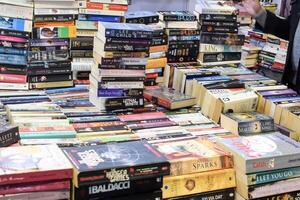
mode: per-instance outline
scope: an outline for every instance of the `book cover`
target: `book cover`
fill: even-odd
[[[72,178],[72,166],[61,150],[55,145],[37,145],[35,146],[29,146],[9,147],[0,149],[0,185],[5,185],[9,184],[22,183],[50,180],[58,180]]]
[[[159,143],[153,144],[156,149],[161,153],[166,156],[171,164],[171,169],[170,176],[178,176],[182,175],[202,172],[216,170],[226,168],[233,168],[233,159],[231,154],[221,149],[214,143],[203,137],[203,138],[194,139],[186,140],[176,141],[165,143]]]
[[[132,180],[168,175],[170,171],[169,164],[164,156],[154,149],[150,144],[145,141],[130,141],[132,142],[115,143],[111,143],[95,146],[75,148],[67,148],[63,150],[69,159],[73,163],[74,169],[74,183],[76,187],[83,185],[86,185],[94,183],[104,183],[111,182]]]
[[[220,138],[217,140],[219,144],[227,150],[234,154],[234,160],[236,167],[240,169],[242,173],[252,173],[280,169],[299,166],[300,160],[300,144],[288,137],[277,132],[268,134],[248,136],[242,136],[238,137],[233,136],[228,138]]]

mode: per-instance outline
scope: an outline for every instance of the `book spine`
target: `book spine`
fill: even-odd
[[[140,82],[103,82],[99,83],[98,87],[104,89],[122,89],[120,88],[129,89],[140,89],[144,87],[142,86],[144,86],[142,81]]]
[[[104,76],[117,77],[128,77],[126,76],[140,77],[145,76],[145,71],[143,70],[100,70],[100,76]]]
[[[136,130],[152,128],[164,127],[177,126],[177,123],[174,122],[169,120],[152,120],[155,122],[149,122],[145,123],[131,124],[126,126],[132,130]],[[172,166],[170,167],[172,168]],[[172,171],[172,169],[170,170]]]
[[[145,46],[146,45],[132,45],[126,44],[128,45],[111,44],[105,44],[104,49],[104,51],[115,51],[132,52],[148,52],[149,50],[149,45]]]
[[[161,38],[153,38],[152,41],[151,46],[156,46],[167,45],[168,43],[168,38],[167,37],[163,37]]]
[[[19,184],[8,186],[0,186],[0,195],[5,195],[9,194],[33,192],[44,191],[59,190],[63,190],[70,189],[70,181],[68,180],[65,181],[56,181],[45,183],[40,183],[37,185],[31,185],[29,188],[26,183],[26,185]]]
[[[44,89],[48,88],[63,87],[72,87],[73,85],[73,81],[61,81],[59,82],[46,82],[34,83],[30,83],[29,86],[31,89]],[[55,125],[57,125],[56,123]]]
[[[199,57],[200,57],[200,59],[203,63],[210,62],[219,62],[226,61],[241,60],[241,53],[239,52],[237,52],[232,53],[201,53]]]
[[[11,74],[26,75],[27,73],[27,68],[25,67],[19,67],[15,66],[5,65],[0,64],[0,73],[3,74]]]
[[[78,13],[78,9],[55,9],[47,8],[39,9],[35,8],[34,11],[35,16],[38,15],[77,15]]]
[[[145,77],[101,77],[100,82],[121,82],[119,81],[123,82],[121,81],[128,82],[141,82],[145,80]]]
[[[106,29],[105,33],[105,37],[114,37],[131,38],[135,38],[148,39],[152,39],[153,34],[154,33],[150,31],[146,31],[130,30],[126,30],[110,29]]]
[[[29,69],[42,68],[46,69],[57,68],[70,68],[71,66],[71,61],[67,61],[69,60],[65,61],[49,61],[34,63],[29,63],[28,68]]]
[[[98,92],[98,97],[121,97],[138,96],[143,96],[143,89],[99,89]]]
[[[104,57],[107,58],[115,58],[113,57],[118,58],[146,58],[148,57],[148,53],[142,52],[108,52],[108,51],[104,53]]]
[[[170,164],[168,163],[162,163],[160,164],[153,164],[141,166],[136,166],[114,169],[106,170],[102,170],[94,172],[84,172],[80,174],[79,175],[77,183],[75,183],[75,186],[82,186],[97,183],[101,184],[102,183],[113,182],[108,175],[115,172],[115,173],[120,172],[127,173],[130,178],[131,181],[137,180],[150,179],[154,178],[161,177],[170,173]],[[128,181],[126,180],[118,180],[121,181]]]
[[[200,52],[212,53],[223,52],[241,52],[242,48],[241,46],[226,45],[222,45],[206,44],[200,44]]]
[[[60,74],[58,75],[46,75],[34,76],[30,76],[28,79],[29,82],[31,83],[48,82],[66,81],[74,80],[73,79],[72,74]]]
[[[283,199],[287,197],[293,200],[299,199],[300,198],[300,194],[299,191],[294,191],[296,192],[290,192],[282,194],[277,194],[266,197],[262,197],[258,199],[263,200],[268,200],[279,199]]]
[[[208,21],[204,20],[206,21],[201,21],[201,25],[204,26],[220,27],[226,27],[237,28],[240,24],[237,22],[222,22]]]
[[[29,40],[25,38],[21,38],[12,36],[6,36],[0,35],[0,40],[2,41],[6,41],[18,43],[27,43]]]
[[[163,17],[163,21],[196,21],[197,19],[197,17],[193,15],[164,15]]]
[[[226,200],[234,200],[235,198],[235,192],[233,188],[228,189],[222,190],[221,190],[199,194],[188,196],[182,197],[172,198],[172,200],[215,200],[219,199]]]
[[[97,22],[95,21],[108,22],[119,22],[121,21],[121,17],[119,16],[115,16],[99,15],[91,15],[79,14],[78,16],[78,20],[83,21],[92,21]]]
[[[204,20],[219,21],[223,21],[236,22],[237,20],[237,15],[224,15],[208,14],[200,14],[199,17],[200,20]]]
[[[36,133],[38,132],[28,133],[21,133],[20,135],[21,139],[48,139],[71,138],[75,138],[76,136],[76,132],[64,132],[60,131],[58,132],[53,131],[49,132],[42,132]]]
[[[19,141],[20,139],[20,137],[18,127],[2,127],[2,129],[0,133],[0,147],[6,147],[11,145]]]
[[[27,50],[25,49],[16,48],[0,47],[0,54],[10,54],[21,55],[25,55],[27,54]]]
[[[34,27],[36,28],[51,27],[62,27],[60,26],[67,27],[73,26],[75,25],[74,20],[70,20],[72,21],[67,21],[61,22],[57,21],[55,22],[34,22]]]
[[[25,19],[30,20],[32,20],[33,16],[33,9],[28,7],[14,6],[16,5],[2,4],[1,2],[0,10],[1,16],[17,18]]]
[[[0,35],[9,36],[15,37],[19,37],[28,39],[30,37],[30,33],[29,32],[17,31],[12,30],[0,29]]]
[[[191,48],[181,49],[173,49],[168,51],[167,54],[168,59],[172,57],[184,57],[197,58],[199,50],[199,46],[198,48],[190,49]]]
[[[198,35],[193,35],[191,36],[169,36],[168,40],[171,41],[178,41],[176,40],[183,41],[196,41],[200,40],[200,36]]]
[[[32,21],[21,19],[19,19],[11,17],[2,17],[0,20],[0,27],[1,29],[5,29],[9,30],[18,31],[31,32],[32,30]]]
[[[225,33],[238,33],[238,28],[236,27],[219,26],[203,25],[202,24],[201,29],[204,32],[210,32]]]
[[[144,24],[145,24],[158,23],[159,21],[159,17],[157,16],[150,16],[148,17],[142,17],[130,18],[126,18],[126,23]]]
[[[78,188],[74,187],[75,196],[75,200],[89,199],[93,198],[104,197],[108,197],[110,198],[116,196],[125,196],[131,194],[140,193],[144,193],[152,191],[159,190],[162,186],[162,179],[161,177],[159,178],[148,179],[133,181],[129,181],[112,182],[100,184],[93,184],[89,186],[80,187]]]
[[[34,16],[34,22],[64,22],[68,21],[75,20],[75,15],[56,15],[58,16],[54,15],[38,15]]]
[[[1,200],[19,200],[23,199],[38,200],[42,199],[45,200],[62,199],[68,199],[70,196],[70,192],[65,190],[61,190],[59,191],[55,191],[39,192],[25,193],[21,193],[9,195],[5,195],[1,197]]]
[[[70,46],[71,50],[92,50],[93,48],[93,38],[74,38],[70,40]]]
[[[105,44],[117,44],[119,45],[124,44],[128,45],[126,44],[133,45],[142,45],[146,46],[151,45],[151,40],[147,39],[125,39],[121,38],[123,39],[117,38],[106,38],[106,40]]]
[[[249,196],[251,196],[251,198],[260,198],[273,195],[282,194],[290,192],[299,191],[300,183],[300,178],[294,178],[296,179],[291,179],[280,181],[274,183],[266,184],[259,186],[251,186],[249,189]]]
[[[261,184],[270,183],[283,180],[289,179],[296,178],[300,176],[300,168],[298,167],[294,168],[290,168],[277,170],[273,171],[269,171],[258,173],[251,174],[247,175],[248,185],[256,185]]]
[[[89,9],[107,10],[114,11],[127,11],[128,9],[128,5],[109,4],[99,3],[87,2],[86,4],[86,8]]]
[[[22,65],[27,65],[27,56],[23,55],[19,55],[7,54],[0,54],[0,63],[5,64]]]
[[[104,65],[113,65],[117,64],[128,65],[146,65],[148,61],[148,59],[146,58],[142,59],[132,58],[101,58],[101,64]]]
[[[272,118],[271,120],[267,120],[256,122],[247,122],[239,123],[238,130],[240,135],[244,135],[258,133],[274,131],[274,122]]]
[[[183,29],[182,29],[172,29],[168,30],[168,36],[185,36],[196,35],[200,35],[200,30]]]
[[[233,166],[233,162],[232,157],[227,156],[223,156],[221,157],[212,157],[208,159],[207,158],[202,160],[201,159],[197,160],[171,162],[171,173],[170,175],[174,176],[178,176],[188,174],[203,172],[208,171],[223,169],[232,168]]]
[[[33,28],[33,37],[40,39],[45,39],[62,38],[75,38],[76,36],[76,26],[61,26],[55,27],[48,26],[50,27],[37,27]]]
[[[203,43],[212,44],[216,44],[233,45],[243,45],[245,40],[245,36],[244,35],[228,34],[220,34],[222,33],[216,34],[206,33],[202,33],[200,42]]]
[[[149,193],[150,192],[144,193],[138,193],[131,195],[119,197],[113,197],[109,199],[113,200],[142,200],[140,199],[147,200],[162,200],[162,194],[161,190],[156,190],[158,191],[153,191]],[[101,198],[98,199],[100,200],[105,200],[105,197]],[[130,137],[129,139],[131,139]]]
[[[4,83],[0,82],[0,89],[7,90],[26,90],[30,89],[28,88],[28,84],[27,83],[25,84],[7,83]]]
[[[93,51],[91,50],[70,50],[70,57],[73,58],[93,58]]]
[[[99,3],[113,4],[117,4],[128,5],[128,0],[116,0],[118,1],[114,0],[90,0],[90,2]]]
[[[32,63],[35,62],[55,61],[64,61],[69,59],[69,51],[67,50],[58,50],[56,51],[48,51],[34,52],[32,51],[28,52],[28,61]]]
[[[189,195],[206,192],[236,187],[235,178],[235,173],[234,169],[226,169],[224,170],[219,170],[208,172],[199,173],[190,175],[176,176],[169,176],[163,178],[163,198],[169,198]],[[212,182],[207,180],[215,180]]]
[[[15,83],[26,83],[27,81],[27,76],[25,75],[9,74],[0,74],[0,82]]]
[[[54,38],[50,39],[31,39],[30,42],[30,47],[45,47],[62,46],[69,46],[69,40],[67,39],[57,39]]]
[[[185,62],[197,62],[197,60],[196,56],[191,57],[189,56],[179,56],[181,57],[177,56],[168,56],[168,63],[172,63]]]
[[[169,49],[171,50],[172,49],[192,49],[199,48],[199,44],[172,44],[174,45],[169,45]]]

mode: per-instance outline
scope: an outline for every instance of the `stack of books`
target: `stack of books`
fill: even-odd
[[[56,2],[50,1],[37,1],[34,2],[35,10],[34,25],[32,38],[34,39],[30,42],[29,61],[29,67],[31,72],[29,78],[29,85],[31,89],[39,89],[57,87],[68,87],[73,86],[73,79],[71,69],[71,65],[69,47],[70,46],[68,38],[72,38],[76,37],[75,14],[77,14],[77,8],[76,1],[60,1]]]
[[[154,147],[167,158],[170,163],[170,176],[165,176],[163,179],[163,199],[174,198],[192,198],[188,195],[194,195],[194,198],[198,198],[206,196],[210,196],[205,192],[224,192],[226,191],[219,191],[225,189],[229,195],[223,198],[226,199],[234,199],[234,187],[236,186],[235,179],[235,171],[233,168],[233,158],[231,154],[220,149],[219,146],[204,137],[201,137],[197,139],[191,139],[176,141],[157,143],[153,144]],[[214,180],[208,182],[206,180]]]
[[[241,59],[241,47],[244,43],[245,37],[244,35],[239,35],[238,32],[239,23],[237,21],[237,10],[235,7],[221,4],[215,1],[198,1],[195,7],[195,12],[199,18],[200,23],[201,27],[201,37],[200,52],[198,56],[198,60],[201,65],[205,67],[212,66],[228,64],[239,64]]]
[[[4,1],[6,2],[0,4],[0,61],[0,89],[11,90],[28,90],[27,75],[27,62],[28,46],[30,35],[32,31],[33,7],[32,2]]]
[[[89,76],[93,62],[93,37],[79,37],[77,38],[72,38],[70,41],[70,54],[72,61],[71,66],[72,64],[73,79],[76,80],[89,80]]]
[[[97,33],[98,25],[98,21],[107,22],[122,22],[122,18],[125,14],[128,9],[128,0],[78,0],[79,12],[78,19],[76,22],[77,31],[79,36],[88,37],[93,37]]]
[[[5,199],[29,199],[33,200],[44,199],[69,199],[70,195],[70,182],[73,176],[73,170],[72,166],[62,151],[55,145],[38,145],[32,146],[9,147],[0,149],[0,159],[5,161],[5,165],[3,161],[0,166],[0,198]]]
[[[237,183],[236,194],[238,200],[251,199],[279,199],[288,196],[292,198],[299,192],[300,182],[299,174],[298,172],[300,164],[299,160],[300,156],[300,145],[295,141],[277,132],[274,132],[269,134],[246,136],[228,136],[217,139],[217,143],[233,154],[236,172],[236,179]]]
[[[163,82],[164,69],[167,64],[167,60],[166,55],[168,48],[168,37],[165,32],[164,27],[159,21],[159,16],[156,12],[140,11],[138,12],[126,12],[125,19],[126,23],[140,23],[145,24],[152,28],[154,32],[153,31],[153,36],[151,44],[149,51],[149,58],[148,63],[146,67],[146,75],[145,86],[151,86],[159,84]]]
[[[242,65],[247,68],[256,69],[258,66],[258,60],[259,52],[260,52],[262,48],[254,45],[252,44],[246,43],[242,48],[242,58],[241,65]]]
[[[70,124],[66,116],[61,111],[58,105],[48,102],[41,102],[39,103],[14,104],[7,105],[7,109],[9,120],[11,124],[19,127],[20,136],[22,140],[31,139],[50,139],[71,138],[76,138],[76,133],[74,129]]]
[[[168,63],[191,62],[197,62],[197,57],[199,50],[199,43],[200,37],[198,28],[198,24],[196,16],[188,11],[162,11],[158,12],[160,16],[160,20],[163,24],[167,32],[168,38],[168,43],[169,45],[167,55]]]
[[[153,30],[146,25],[140,24],[116,23],[99,22],[99,29],[97,35],[94,39],[94,53],[95,63],[92,68],[90,79],[91,83],[90,88],[90,100],[96,107],[102,111],[110,111],[143,107],[144,105],[143,91],[144,87],[145,71],[145,67],[148,61],[149,41],[151,42],[153,34]],[[144,43],[137,45],[135,44],[140,41]]]
[[[74,200],[91,199],[161,199],[162,197],[161,189],[163,184],[163,176],[170,175],[170,165],[164,156],[159,153],[155,148],[145,141],[132,141],[128,142],[114,143],[84,147],[75,147],[63,149],[66,155],[74,166],[74,175],[72,191]]]

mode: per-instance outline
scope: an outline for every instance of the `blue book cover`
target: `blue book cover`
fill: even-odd
[[[0,63],[5,64],[22,65],[27,65],[27,56],[25,55],[21,55],[5,54],[0,54]]]
[[[110,22],[121,22],[121,17],[119,16],[114,16],[98,15],[87,15],[81,14],[78,16],[78,20],[85,21],[93,21]]]
[[[217,81],[224,80],[224,81],[228,80],[232,80],[230,77],[226,76],[222,76],[218,75],[220,76],[210,76],[195,78],[197,81]]]
[[[23,49],[16,48],[6,47],[0,47],[0,54],[7,54],[22,55],[27,55],[27,50]]]
[[[24,31],[25,27],[26,20],[22,19],[20,19],[9,17],[2,17],[1,15],[0,20],[0,28],[10,30]]]

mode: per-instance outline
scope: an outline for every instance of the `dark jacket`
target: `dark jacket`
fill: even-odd
[[[300,0],[292,0],[291,3],[291,11],[290,15],[287,19],[283,19],[278,17],[274,14],[268,11],[267,12],[267,16],[266,20],[265,27],[263,28],[258,25],[258,28],[262,29],[265,33],[269,33],[274,35],[283,39],[289,40],[289,46],[288,50],[286,66],[283,74],[282,83],[292,85],[293,80],[292,59],[292,51],[293,43],[296,42],[300,42],[300,41],[294,41],[294,36],[298,25],[300,14]],[[292,89],[297,89],[298,92],[300,92],[300,67],[297,74],[297,84],[295,84],[299,87]],[[298,61],[298,65],[299,67],[299,63]]]

